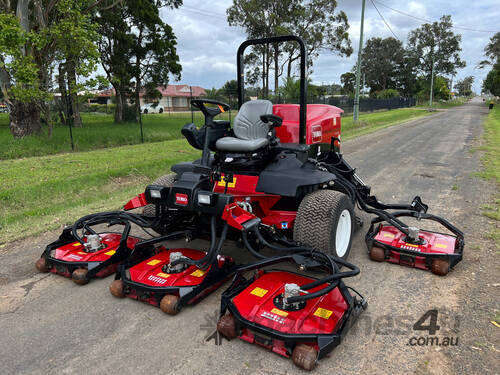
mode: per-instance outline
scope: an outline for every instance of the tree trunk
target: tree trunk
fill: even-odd
[[[66,62],[66,69],[68,82],[69,96],[69,106],[70,106],[73,118],[73,126],[81,128],[83,124],[80,115],[77,94],[76,75],[76,63],[73,58]]]
[[[68,125],[69,123],[68,97],[67,94],[65,74],[64,65],[61,63],[58,68],[58,79],[59,91],[61,95],[59,105],[59,114],[61,121],[64,125]]]
[[[114,121],[115,123],[119,123],[123,122],[123,107],[122,94],[121,89],[119,85],[114,85],[113,83],[113,87],[115,90],[115,96],[116,104],[114,116]]]
[[[15,100],[11,100],[12,104],[10,107],[10,122],[9,124],[11,132],[15,138],[20,138],[31,135],[37,134],[41,134],[40,111],[35,102],[34,101],[26,103]]]

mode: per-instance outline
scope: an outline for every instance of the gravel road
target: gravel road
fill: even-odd
[[[362,269],[360,275],[346,282],[367,297],[370,306],[341,345],[318,365],[315,373],[342,374],[496,374],[500,373],[500,330],[490,322],[500,310],[499,296],[500,254],[484,235],[495,224],[481,215],[480,207],[491,199],[493,187],[473,174],[480,169],[479,152],[470,152],[480,143],[481,123],[487,111],[482,102],[474,101],[465,105],[355,139],[342,145],[344,156],[380,199],[386,201],[409,202],[416,195],[420,195],[432,213],[443,215],[467,233],[464,260],[445,278],[422,271],[369,260],[364,242],[369,216],[361,213],[366,226],[356,233],[350,259]],[[208,338],[214,329],[222,288],[194,307],[188,307],[175,317],[166,316],[157,308],[128,299],[116,300],[107,291],[112,278],[97,280],[82,288],[58,276],[36,273],[33,265],[46,244],[54,240],[59,232],[51,232],[38,237],[7,244],[0,251],[0,374],[76,373],[99,374],[105,373],[240,374],[294,374],[300,372],[291,361],[239,340],[217,344]],[[454,346],[412,345],[420,337],[428,337],[427,331],[413,331],[413,324],[429,309],[438,309],[439,339],[451,338]],[[241,250],[228,246],[223,251],[244,261]]]

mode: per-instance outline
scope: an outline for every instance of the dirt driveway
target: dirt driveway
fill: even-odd
[[[408,202],[418,193],[430,207],[430,213],[442,214],[466,232],[465,258],[445,279],[426,272],[398,266],[371,262],[368,258],[364,241],[366,226],[356,234],[350,260],[361,268],[360,276],[347,281],[367,298],[369,306],[363,317],[329,358],[322,360],[315,371],[322,374],[429,374],[469,374],[500,373],[500,330],[490,322],[499,311],[500,273],[500,253],[483,235],[492,224],[480,212],[480,206],[491,198],[492,187],[472,174],[480,169],[478,153],[470,153],[481,135],[481,121],[487,111],[479,101],[343,143],[343,154],[381,200]],[[0,373],[74,373],[271,374],[294,374],[300,372],[290,361],[239,340],[218,344],[207,338],[213,332],[222,288],[194,307],[188,307],[175,317],[165,316],[159,309],[127,299],[118,301],[107,291],[111,279],[97,280],[82,288],[61,277],[36,273],[33,264],[47,243],[55,239],[58,233],[52,232],[36,238],[9,244],[0,250]],[[435,345],[427,331],[415,331],[412,326],[426,311],[437,309],[439,329],[436,334],[442,344],[451,339],[452,345]],[[240,250],[228,247],[224,250],[244,261]],[[362,214],[367,224],[370,217]]]

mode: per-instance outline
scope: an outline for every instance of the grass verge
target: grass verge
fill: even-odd
[[[89,213],[117,209],[138,193],[157,176],[167,173],[171,165],[181,161],[192,160],[199,156],[200,152],[191,148],[184,139],[173,140],[95,150],[91,152],[78,152],[16,159],[0,160],[0,179],[3,183],[0,187],[0,244],[51,230],[71,223],[78,218]],[[412,109],[399,109],[390,111],[365,114],[360,115],[361,123],[355,126],[349,116],[343,119],[343,139],[351,138],[411,119],[429,114],[425,111]]]
[[[483,136],[484,144],[479,148],[485,152],[482,158],[484,169],[479,175],[482,177],[496,182],[497,186],[497,191],[491,203],[483,207],[483,215],[498,222],[500,219],[500,107],[495,105],[495,108],[490,111],[484,123],[485,132]],[[497,224],[494,229],[487,235],[495,241],[498,250],[500,250],[500,230]]]
[[[185,140],[175,140],[132,146],[126,146],[95,151],[11,160],[0,161],[0,179],[2,183],[0,190],[0,243],[3,243],[57,228],[70,223],[85,214],[119,208],[144,188],[154,178],[169,171],[172,164],[186,160],[192,160],[199,156],[200,152],[191,148]]]

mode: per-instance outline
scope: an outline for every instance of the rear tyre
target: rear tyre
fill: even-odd
[[[40,272],[45,273],[49,272],[49,271],[46,260],[45,258],[41,257],[35,264],[36,269]]]
[[[123,298],[126,296],[125,295],[123,287],[123,281],[121,280],[114,280],[111,284],[109,288],[111,294],[116,297],[119,298]]]
[[[171,173],[166,175],[161,176],[154,181],[153,185],[165,186],[166,187],[171,187],[173,184],[177,175],[175,173]],[[143,208],[143,215],[146,216],[151,217],[155,217],[156,213],[155,205],[151,204],[147,205]],[[161,233],[156,230],[160,228],[152,228],[156,231],[161,234]]]
[[[295,347],[292,353],[292,358],[293,362],[296,366],[305,370],[310,371],[314,369],[317,363],[318,353],[316,349],[309,345],[303,344],[299,344],[295,346]]]
[[[383,262],[385,259],[385,253],[384,249],[376,246],[373,246],[370,250],[369,255],[371,260],[379,262]]]
[[[89,281],[86,277],[88,270],[83,268],[79,268],[75,270],[74,270],[72,274],[72,279],[76,284],[80,285],[84,285],[88,283]]]
[[[449,262],[445,260],[436,258],[432,260],[431,265],[431,269],[432,273],[433,273],[440,276],[444,276],[448,274],[449,270]]]
[[[305,196],[300,205],[297,214],[294,226],[294,240],[317,249],[326,253],[343,259],[347,259],[351,248],[352,238],[355,228],[355,221],[354,208],[348,196],[340,192],[331,190],[319,190]]]
[[[234,315],[228,314],[221,316],[217,324],[217,331],[229,340],[233,339],[237,337],[235,320],[233,316]]]
[[[174,295],[171,295],[167,294],[161,299],[160,304],[160,309],[165,313],[171,315],[176,315],[179,311],[178,305],[179,297]]]

